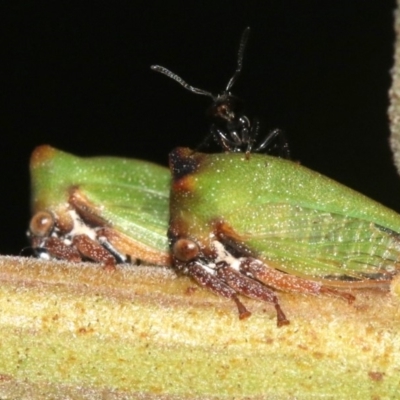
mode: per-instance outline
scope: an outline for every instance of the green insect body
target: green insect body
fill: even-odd
[[[166,234],[168,227],[168,208],[170,177],[168,169],[149,162],[112,157],[100,157],[82,158],[54,149],[46,144],[35,149],[32,155],[30,164],[32,192],[32,217],[28,233],[32,246],[42,258],[59,258],[77,262],[83,259],[89,259],[103,263],[112,268],[117,260],[123,261],[136,260],[158,265],[170,265],[170,258]]]
[[[238,299],[237,293],[272,302],[277,310],[279,326],[289,323],[281,309],[276,294],[269,288],[313,294],[326,293],[342,297],[351,302],[355,297],[348,291],[361,288],[387,287],[400,269],[400,215],[376,202],[332,180],[293,162],[261,154],[253,154],[249,157],[241,153],[209,154],[196,153],[186,148],[178,148],[170,154],[170,163],[173,179],[170,200],[170,224],[168,233],[171,245],[173,262],[176,268],[194,277],[199,283],[236,302],[241,319],[251,314]]]

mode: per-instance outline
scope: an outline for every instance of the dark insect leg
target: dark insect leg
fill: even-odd
[[[222,148],[225,152],[240,152],[240,146],[244,143],[235,131],[229,132],[230,138],[228,137],[227,133],[222,130],[214,125],[211,125],[210,132],[204,140],[196,147],[196,151],[204,147],[209,144],[211,138],[213,138]]]
[[[278,129],[274,129],[276,130],[271,131],[262,143],[258,146],[257,151],[259,151],[265,148],[270,145],[271,142],[277,138],[278,144],[276,145],[278,156],[287,159],[291,159],[289,145],[285,134],[282,130]]]
[[[214,125],[212,125],[211,130],[212,134],[217,142],[220,144],[224,151],[229,152],[234,152],[237,147],[241,143],[237,143],[229,138],[222,130],[218,128]]]
[[[262,284],[237,272],[226,265],[219,268],[217,271],[218,276],[228,285],[233,289],[239,293],[252,298],[272,303],[274,304],[277,314],[277,323],[278,327],[289,324],[289,323],[279,304],[277,297],[273,291]]]
[[[190,266],[188,270],[188,274],[194,278],[200,285],[205,287],[209,289],[215,293],[224,297],[231,299],[235,302],[237,306],[240,320],[249,317],[251,314],[241,302],[240,302],[234,289],[231,288],[226,284],[219,278],[209,273],[202,267],[195,264]]]
[[[268,134],[262,142],[256,147],[255,151],[259,151],[264,149],[272,143],[275,139],[277,137],[282,134],[282,131],[278,129],[276,129],[272,131],[268,133]]]
[[[81,256],[77,250],[73,247],[66,245],[61,239],[54,237],[47,238],[42,246],[50,256],[55,258],[64,260],[72,262],[81,262],[82,260]]]
[[[278,136],[280,153],[280,157],[287,159],[290,159],[291,157],[288,140],[287,139],[285,134],[282,130],[278,129],[275,130],[278,130]]]
[[[250,158],[250,154],[253,148],[253,146],[256,142],[260,127],[260,123],[258,119],[254,119],[251,125],[250,133],[249,131],[247,134],[246,140],[247,145],[246,152],[246,158],[248,159]],[[259,146],[255,147],[255,151],[259,151]]]
[[[108,251],[97,242],[91,239],[85,235],[76,235],[73,239],[73,244],[79,252],[79,253],[85,257],[100,263],[104,263],[105,270],[112,272],[116,269],[115,264],[116,264],[115,259]]]

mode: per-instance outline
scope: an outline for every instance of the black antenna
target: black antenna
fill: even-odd
[[[215,102],[219,96],[215,96],[211,93],[202,89],[197,88],[190,85],[186,82],[179,76],[166,68],[158,65],[152,65],[151,69],[157,72],[161,73],[174,80],[184,87],[186,89],[196,94],[208,96],[212,98]],[[233,75],[230,79],[223,93],[228,92],[234,84],[238,78],[241,72],[243,64],[243,60],[245,48],[247,43],[250,31],[250,27],[247,27],[242,34],[239,46],[238,56],[237,63],[237,67]]]
[[[161,73],[174,80],[180,84],[186,89],[196,94],[205,95],[211,97],[214,101],[215,99],[216,98],[212,95],[213,94],[202,89],[197,88],[190,85],[186,82],[179,76],[172,72],[166,68],[158,65],[153,65],[152,64],[151,69],[157,72]]]
[[[242,34],[242,35],[239,46],[238,56],[237,63],[237,67],[233,75],[229,81],[227,86],[225,90],[229,91],[232,86],[234,85],[240,74],[243,66],[243,60],[245,48],[246,47],[249,36],[250,31],[250,27],[247,27]]]

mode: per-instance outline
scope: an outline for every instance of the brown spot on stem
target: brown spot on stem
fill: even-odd
[[[369,378],[374,381],[378,382],[383,380],[385,374],[377,371],[369,371],[368,374]]]

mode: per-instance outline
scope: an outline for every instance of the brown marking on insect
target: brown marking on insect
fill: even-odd
[[[182,223],[182,221],[176,218],[172,221],[170,221],[170,222],[167,234],[168,238],[173,242],[179,238],[179,233],[181,232],[180,228],[185,229],[186,224]]]
[[[154,250],[149,246],[143,243],[133,239],[125,234],[108,227],[97,229],[97,237],[104,237],[120,254],[129,256],[133,259],[144,260],[149,264],[160,265],[164,265],[168,266],[171,265],[171,257],[168,251],[162,253],[158,250]]]
[[[56,151],[55,149],[48,145],[42,145],[37,147],[36,147],[33,152],[30,159],[30,168],[34,168],[37,166],[41,166],[39,165],[48,161],[48,160],[53,158]]]
[[[81,262],[82,258],[80,254],[77,249],[71,246],[66,245],[62,239],[55,237],[49,237],[44,241],[44,245],[41,247],[45,247],[49,255],[54,258],[61,259],[72,262]]]
[[[73,208],[86,223],[93,226],[109,226],[109,223],[103,218],[99,215],[101,211],[82,194],[79,189],[79,186],[71,186],[69,190],[69,202]]]
[[[275,268],[257,259],[249,258],[242,262],[241,269],[245,272],[249,273],[257,279],[267,285],[276,289],[284,291],[305,293],[308,294],[319,294],[323,293],[333,295],[337,297],[340,297],[346,300],[351,304],[355,299],[353,295],[336,290],[335,289],[323,286],[320,282],[306,279],[293,275],[282,272]]]
[[[103,264],[105,271],[110,272],[114,272],[116,269],[116,262],[114,256],[96,241],[91,239],[87,235],[81,234],[73,237],[73,243],[74,247],[78,250],[81,255],[89,259]]]
[[[172,190],[177,193],[183,194],[185,193],[189,193],[193,192],[193,188],[195,187],[195,181],[191,176],[183,178],[176,180],[174,180],[172,184]]]
[[[192,153],[191,149],[185,148],[177,148],[170,153],[170,169],[172,173],[172,178],[174,182],[180,180],[188,175],[192,174],[198,170],[202,157],[190,157]]]

